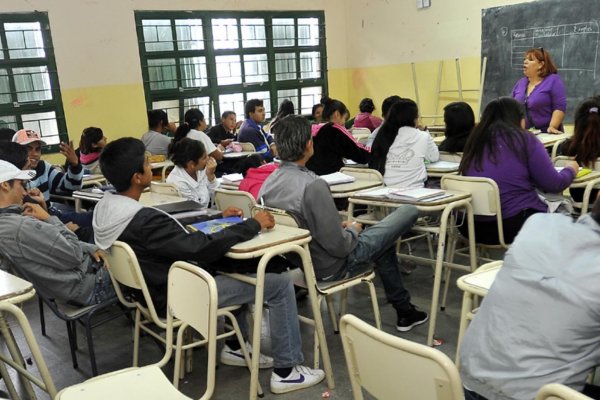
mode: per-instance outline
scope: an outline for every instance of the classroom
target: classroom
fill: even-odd
[[[0,15],[0,128],[14,135],[9,145],[0,140],[0,287],[0,398],[201,398],[274,398],[360,399],[364,398],[421,399],[600,398],[595,368],[600,361],[600,342],[591,335],[599,323],[594,288],[600,257],[600,151],[600,69],[596,64],[600,17],[589,0],[575,0],[572,8],[557,0],[310,0],[301,2],[254,0],[2,0]],[[129,257],[137,258],[148,287],[114,291],[112,266]],[[448,150],[451,106],[472,122],[459,150]],[[207,337],[206,347],[174,353],[179,319],[192,326],[183,337],[185,344]],[[51,226],[59,244],[45,249],[48,241],[18,230],[26,223]],[[548,100],[547,121],[539,122],[535,88],[560,98]],[[235,326],[237,318],[247,345],[212,337]],[[131,372],[102,381],[104,374],[132,367],[141,367],[137,384]],[[151,152],[146,136],[158,132],[166,151]],[[16,362],[38,378],[33,387],[13,369]],[[358,127],[366,106],[378,127]],[[160,321],[158,327],[133,329],[137,318]],[[84,147],[84,135],[94,135],[93,158]],[[277,114],[290,100],[297,118]],[[202,309],[203,333],[189,318]],[[326,117],[316,121],[313,107],[321,102]],[[53,290],[69,291],[69,301],[54,299]],[[23,287],[7,301],[4,289]],[[256,128],[258,142],[241,138]],[[60,264],[55,272],[43,271],[44,264]],[[155,304],[146,311],[144,289]],[[28,343],[24,319],[37,345]],[[21,250],[26,236],[33,255]],[[224,128],[229,115],[237,125]],[[226,135],[215,140],[216,127]]]

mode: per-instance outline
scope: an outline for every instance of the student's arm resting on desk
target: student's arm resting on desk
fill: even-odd
[[[528,135],[528,150],[527,158],[529,173],[537,187],[546,192],[555,193],[561,192],[571,184],[575,177],[576,173],[573,169],[567,167],[559,172],[555,169],[549,156],[543,144],[536,138],[532,135]]]
[[[437,162],[439,159],[439,150],[433,139],[433,138],[428,131],[424,131],[427,135],[427,148],[425,157],[427,162]]]
[[[360,164],[365,164],[369,162],[370,156],[370,151],[364,146],[356,141],[353,137],[346,134],[338,130],[339,134],[339,138],[338,143],[340,147],[342,156],[347,159],[350,159]]]
[[[330,192],[329,187],[323,179],[318,179],[306,187],[302,201],[303,213],[306,219],[313,241],[315,241],[331,255],[340,258],[346,257],[354,248],[358,240],[358,232],[351,227],[346,228],[342,228],[338,212]]]

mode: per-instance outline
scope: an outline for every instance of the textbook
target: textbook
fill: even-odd
[[[357,179],[355,177],[339,172],[329,174],[325,175],[321,175],[320,178],[326,181],[329,185],[333,185],[353,182]]]
[[[206,234],[212,234],[216,233],[229,226],[243,222],[243,217],[227,217],[225,218],[221,218],[195,223],[187,226],[193,231],[200,231]]]
[[[222,176],[222,177],[223,182],[229,183],[233,183],[240,182],[242,181],[244,177],[243,176],[241,173],[235,173],[231,174],[227,174]]]
[[[449,171],[454,171],[458,170],[459,166],[459,162],[446,161],[442,160],[440,161],[430,163],[426,163],[426,169],[430,170]]]
[[[412,201],[420,201],[434,198],[438,198],[447,197],[445,191],[440,189],[422,188],[414,188],[410,189],[399,189],[391,190],[387,197],[393,198],[402,199]]]

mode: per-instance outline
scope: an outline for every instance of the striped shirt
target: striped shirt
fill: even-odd
[[[35,170],[36,174],[35,178],[30,181],[30,187],[39,189],[43,193],[45,201],[48,201],[51,194],[70,195],[72,191],[82,189],[83,169],[81,163],[74,167],[69,165],[66,173],[62,172],[47,161],[40,160]]]

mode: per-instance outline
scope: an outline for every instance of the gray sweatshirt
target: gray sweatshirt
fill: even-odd
[[[600,226],[587,214],[576,223],[564,215],[539,213],[529,218],[506,254],[503,265],[474,319],[465,334],[461,347],[461,375],[464,386],[491,400],[534,399],[538,390],[546,383],[560,383],[582,391],[588,371],[600,363]]]
[[[259,200],[267,206],[283,209],[292,213],[299,217],[301,226],[311,232],[310,251],[317,279],[329,277],[345,267],[348,255],[352,252],[358,241],[358,233],[352,228],[342,228],[338,212],[335,206],[328,184],[311,171],[292,162],[283,162],[280,167],[276,170],[265,180],[259,193]]]
[[[22,209],[18,204],[4,208],[0,208],[0,243],[1,251],[9,256],[12,261],[17,264],[17,268],[26,272],[38,290],[42,290],[47,295],[64,302],[70,301],[80,304],[85,304],[92,294],[95,283],[95,261],[91,255],[97,250],[96,246],[79,241],[76,235],[65,227],[56,217],[51,217],[45,222],[26,216],[21,215]]]

